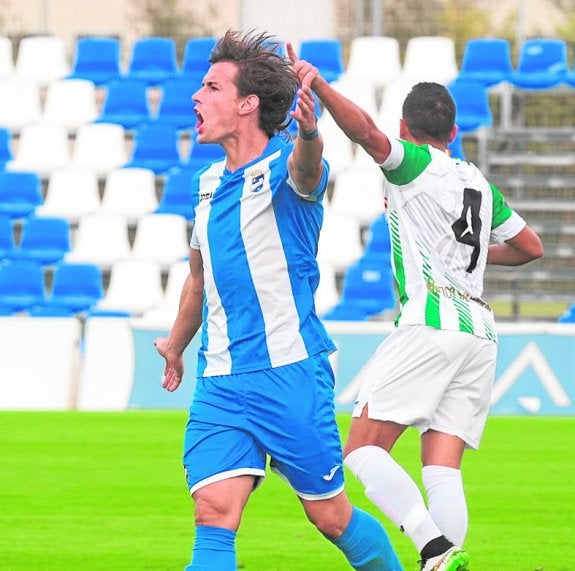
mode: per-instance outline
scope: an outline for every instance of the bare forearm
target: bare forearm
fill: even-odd
[[[296,137],[294,144],[293,152],[289,159],[290,174],[301,191],[313,192],[319,183],[323,170],[322,158],[323,146],[323,140],[320,133],[318,136],[310,140],[304,140],[300,136]]]
[[[371,116],[367,112],[333,88],[322,77],[318,76],[314,80],[312,86],[315,92],[335,121],[348,138],[362,146],[368,154],[372,156],[378,163],[384,162],[390,151],[390,144],[386,135],[378,129]]]
[[[524,264],[530,262],[533,258],[521,251],[513,248],[507,244],[498,244],[496,245],[491,245],[489,249],[487,261],[488,264],[509,266],[515,266]]]
[[[203,290],[198,290],[197,285],[194,285],[192,277],[188,276],[182,291],[177,316],[171,329],[168,338],[168,350],[181,354],[194,337],[201,325],[202,321],[203,295]]]
[[[362,109],[333,88],[329,84],[324,78],[317,77],[312,84],[315,92],[321,100],[338,125],[351,140],[360,144],[368,138],[373,126],[373,121],[369,115]]]
[[[518,235],[502,244],[494,244],[489,246],[487,261],[488,264],[511,266],[515,266],[524,264],[543,256],[543,247],[541,241],[536,233],[530,228],[527,225]]]

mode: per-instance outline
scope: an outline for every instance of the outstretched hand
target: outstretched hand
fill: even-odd
[[[171,392],[175,391],[181,384],[183,373],[183,361],[181,357],[175,358],[168,353],[168,342],[166,338],[162,337],[159,337],[153,342],[158,352],[165,360],[165,366],[162,379],[162,387]]]

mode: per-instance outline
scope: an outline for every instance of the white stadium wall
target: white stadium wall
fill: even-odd
[[[87,324],[82,338],[80,322],[74,318],[23,318],[0,318],[0,410],[81,410],[184,409],[189,406],[193,394],[198,336],[193,340],[185,355],[186,379],[179,391],[169,393],[161,388],[163,361],[156,352],[152,342],[159,335],[165,335],[168,330],[137,319],[94,318]],[[492,414],[517,415],[575,415],[575,325],[554,323],[510,324],[503,323],[498,326],[500,349],[492,405]],[[366,365],[374,349],[393,327],[389,322],[356,323],[330,322],[328,328],[339,350],[332,357],[336,378],[336,407],[341,413],[350,411]]]
[[[283,40],[292,42],[297,49],[302,39],[314,39],[331,38],[336,36],[335,0],[290,0],[288,10],[283,2],[279,7],[277,2],[271,2],[267,0],[242,0],[240,4],[240,27],[245,30],[253,29],[265,30]]]

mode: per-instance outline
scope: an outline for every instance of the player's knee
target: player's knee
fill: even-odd
[[[329,515],[327,513],[325,516],[317,518],[316,521],[312,522],[321,533],[326,536],[333,539],[340,537],[344,532],[347,526],[347,522],[340,517],[334,514]]]
[[[341,536],[347,527],[350,518],[346,510],[337,509],[337,506],[328,504],[320,505],[318,501],[318,506],[314,509],[306,510],[308,518],[322,534],[330,538],[337,538]]]
[[[223,527],[231,529],[236,529],[238,525],[239,519],[241,514],[236,514],[229,502],[225,502],[222,498],[212,494],[198,494],[194,497],[195,503],[195,524],[201,526],[208,526]]]

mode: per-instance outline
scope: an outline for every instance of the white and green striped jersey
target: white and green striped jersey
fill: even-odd
[[[525,221],[507,205],[500,191],[488,182],[474,165],[450,157],[447,153],[427,145],[420,146],[402,140],[391,140],[391,154],[380,166],[385,176],[385,191],[386,211],[392,240],[392,261],[397,284],[401,310],[396,319],[396,326],[423,324],[437,328],[467,332],[482,338],[496,340],[493,315],[488,305],[481,299],[489,242],[501,242],[517,235],[525,227]]]

